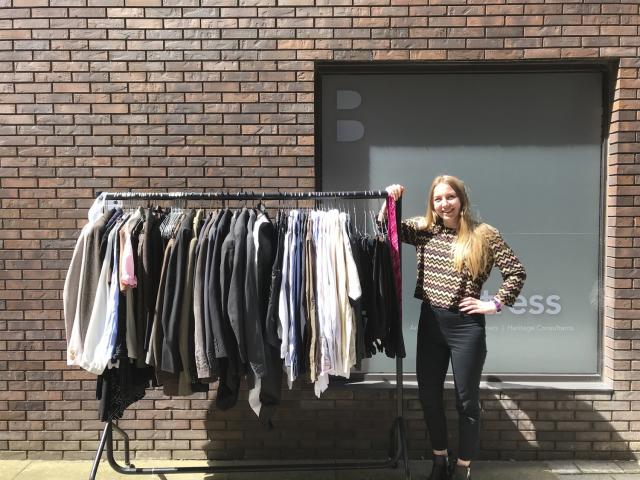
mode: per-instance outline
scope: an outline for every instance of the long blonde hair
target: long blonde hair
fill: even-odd
[[[492,227],[475,219],[471,212],[469,196],[464,182],[455,176],[445,175],[440,175],[433,180],[429,193],[423,227],[430,230],[437,225],[442,225],[442,220],[435,211],[433,198],[436,185],[443,184],[449,185],[456,193],[460,201],[460,215],[456,241],[453,246],[452,252],[455,269],[460,272],[466,269],[474,280],[486,269],[489,258],[489,243],[488,238]]]

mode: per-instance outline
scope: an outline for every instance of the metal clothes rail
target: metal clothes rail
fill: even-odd
[[[258,200],[262,199],[267,200],[278,200],[291,199],[298,200],[332,198],[361,199],[369,199],[386,198],[388,194],[384,191],[376,190],[371,190],[367,191],[314,192],[256,192],[252,191],[246,192],[134,192],[105,192],[105,200],[183,200]]]
[[[404,479],[410,480],[411,476],[409,469],[406,422],[403,413],[403,359],[396,356],[396,417],[391,428],[389,454],[388,458],[380,460],[338,461],[324,461],[261,463],[246,460],[220,462],[216,465],[176,467],[135,467],[130,461],[129,436],[112,421],[106,422],[93,465],[89,480],[95,480],[99,464],[106,445],[108,463],[119,474],[142,475],[155,474],[160,475],[178,473],[224,473],[247,472],[337,470],[397,468],[402,460],[404,471]],[[236,193],[218,192],[106,192],[104,196],[105,201],[122,200],[284,200],[290,199],[297,200],[336,198],[347,199],[378,199],[387,197],[386,191],[371,191],[309,192],[240,192]],[[124,467],[114,459],[113,430],[120,434],[124,441]],[[397,200],[396,217],[398,231],[400,231],[401,213],[401,200]]]

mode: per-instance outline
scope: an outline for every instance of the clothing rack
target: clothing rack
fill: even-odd
[[[247,472],[337,470],[397,468],[399,461],[403,462],[405,480],[411,479],[408,462],[407,433],[406,422],[403,415],[403,360],[397,355],[396,360],[396,407],[397,413],[391,429],[389,455],[387,459],[380,460],[299,462],[257,463],[250,461],[221,462],[234,464],[179,467],[135,467],[130,461],[129,436],[112,421],[106,422],[96,454],[89,480],[95,480],[98,467],[106,445],[107,459],[111,467],[120,474],[136,475],[186,473],[224,473]],[[239,192],[235,193],[219,192],[103,192],[105,202],[119,200],[290,200],[303,200],[335,198],[350,199],[376,199],[387,198],[387,192],[378,190],[363,191],[321,192]],[[120,434],[124,442],[124,467],[114,459],[113,430]],[[401,218],[401,199],[396,203],[396,220],[399,233]]]

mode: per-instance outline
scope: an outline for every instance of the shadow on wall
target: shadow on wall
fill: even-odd
[[[633,459],[638,455],[630,449],[629,444],[616,429],[629,430],[628,419],[621,421],[615,418],[622,412],[604,410],[611,407],[602,406],[602,411],[595,406],[599,402],[605,403],[613,400],[613,394],[607,393],[544,390],[538,391],[503,392],[486,402],[487,417],[485,430],[491,432],[496,427],[500,432],[500,438],[485,437],[485,443],[481,447],[493,450],[497,447],[513,458],[560,459]],[[500,407],[494,411],[488,410],[489,405]]]
[[[311,386],[294,384],[292,391],[283,385],[281,402],[273,418],[274,429],[265,430],[248,404],[248,392],[243,384],[237,405],[226,411],[219,410],[213,402],[207,413],[206,424],[208,441],[204,448],[209,460],[287,460],[386,459],[389,454],[391,429],[395,416],[395,396],[390,390],[368,389],[355,389],[332,384],[320,399],[316,398]]]
[[[563,460],[570,459],[611,460],[626,460],[638,458],[638,451],[634,452],[630,446],[631,437],[624,438],[617,430],[630,431],[629,423],[634,413],[629,408],[625,410],[613,410],[621,406],[614,403],[607,407],[607,403],[615,399],[615,394],[602,392],[526,389],[518,389],[519,384],[502,384],[502,389],[508,386],[509,390],[485,390],[481,391],[482,418],[479,458],[490,460]],[[454,391],[447,391],[447,414],[451,444],[457,445],[457,416]]]
[[[248,405],[247,392],[243,386],[237,406],[227,411],[221,411],[213,404],[207,413],[206,427],[208,440],[203,447],[209,460],[283,460],[386,459],[391,446],[390,433],[395,415],[395,392],[391,390],[331,386],[320,399],[316,398],[311,387],[294,385],[294,390],[284,389],[281,403],[273,420],[275,428],[269,431],[264,429]],[[486,389],[481,392],[482,414],[479,460],[546,460],[577,459],[628,460],[640,457],[630,444],[634,440],[633,433],[626,434],[617,430],[629,432],[634,413],[631,409],[615,410],[625,405],[606,403],[620,399],[609,393],[530,389],[502,383],[508,390]],[[409,454],[411,459],[430,459],[431,446],[427,435],[417,390],[406,389],[404,415],[408,425]],[[457,414],[453,389],[446,389],[445,393],[450,445],[457,452]]]

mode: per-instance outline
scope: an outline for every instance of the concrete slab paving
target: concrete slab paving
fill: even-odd
[[[558,478],[543,462],[521,462],[489,461],[480,461],[473,464],[472,468],[473,480],[557,480]]]
[[[622,469],[616,462],[612,461],[579,460],[575,460],[575,463],[582,473],[625,473]]]
[[[626,473],[640,473],[640,463],[636,460],[632,460],[630,461],[616,461],[615,463]]]
[[[564,475],[557,477],[561,480],[613,480],[613,476],[609,474],[602,474],[594,473],[592,474],[568,475]]]
[[[556,461],[547,461],[546,463],[551,471],[558,475],[579,474],[581,473],[580,469],[576,466],[575,462],[570,460],[558,460]]]
[[[91,463],[86,462],[62,461],[57,462],[49,461],[31,461],[25,469],[11,480],[55,480],[88,479],[91,469]],[[104,468],[99,470],[98,475],[96,480],[123,480],[128,477],[117,474],[105,464]],[[3,478],[0,474],[0,479]]]
[[[12,480],[29,465],[30,461],[26,460],[5,460],[0,462],[0,480]]]
[[[26,461],[27,466],[14,477],[8,477],[9,480],[81,480],[88,479],[92,468],[92,462],[82,461],[34,461]],[[116,473],[107,462],[101,462],[97,473],[96,480],[122,480],[135,478],[149,480],[173,478],[177,480],[203,480],[206,476],[208,480],[227,480],[227,476],[220,474],[198,474],[170,475],[166,476],[155,474],[135,476]],[[204,464],[200,461],[178,461],[162,460],[162,466],[198,466]],[[135,467],[151,467],[158,466],[158,461],[148,460],[135,462]],[[0,480],[5,480],[4,471],[4,460],[0,465]]]
[[[357,478],[359,480],[399,480],[404,479],[404,477],[399,470],[376,470],[339,471],[334,471],[334,480],[353,480]],[[412,480],[424,480],[427,476],[414,476],[412,473]],[[299,479],[307,477],[300,476]]]
[[[640,480],[640,469],[637,462],[560,461],[542,462],[488,461],[475,461],[473,468],[473,480]],[[106,462],[102,462],[98,470],[97,480],[122,480],[136,478],[143,480],[404,480],[404,469],[343,470],[310,472],[272,472],[208,474],[153,474],[132,476],[116,473]],[[92,461],[1,460],[0,465],[0,480],[88,480],[92,465]],[[206,461],[135,460],[135,467],[146,467],[197,466],[206,465]],[[431,461],[413,460],[410,465],[413,480],[426,480],[431,468]],[[581,471],[580,467],[593,471],[589,473]]]
[[[302,479],[307,480],[335,480],[335,473],[332,471],[306,472],[296,471],[294,472],[247,472],[223,474],[206,474],[199,477],[193,477],[194,479],[213,480],[296,480]],[[190,477],[183,475],[176,475],[174,480],[182,480]],[[167,476],[167,480],[171,480],[171,476]]]

